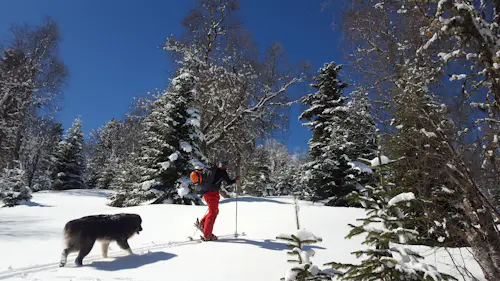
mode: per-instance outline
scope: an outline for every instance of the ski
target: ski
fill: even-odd
[[[185,245],[194,244],[198,243],[205,242],[201,236],[199,237],[201,238],[196,238],[196,239],[191,236],[187,236],[188,239],[183,241],[172,241],[168,242],[168,246],[174,246]],[[229,234],[218,236],[219,240],[221,238],[230,238],[234,237],[235,238],[240,236],[244,236],[247,234],[243,233],[239,233],[234,234]],[[214,240],[212,241],[216,241],[218,240]]]

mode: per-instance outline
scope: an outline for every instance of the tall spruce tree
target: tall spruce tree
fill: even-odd
[[[343,95],[342,90],[348,86],[337,77],[342,66],[332,62],[320,69],[318,74],[314,79],[316,83],[310,85],[318,91],[303,98],[303,104],[309,107],[301,115],[298,119],[304,119],[310,121],[304,124],[310,127],[313,132],[312,138],[309,142],[309,154],[312,160],[304,165],[308,175],[305,183],[313,189],[312,201],[324,201],[326,205],[345,205],[347,201],[342,198],[356,187],[346,177],[346,171],[351,168],[348,163],[350,160],[344,151],[345,143],[344,134],[340,134],[342,129],[340,125],[347,116],[347,112],[346,103],[347,97]]]
[[[83,149],[84,139],[82,127],[82,122],[78,116],[73,123],[67,134],[61,142],[59,142],[52,160],[53,164],[52,177],[52,188],[56,190],[79,189],[84,187],[84,182],[83,177],[85,169],[84,156]]]
[[[195,77],[188,66],[184,66],[179,69],[178,76],[173,79],[168,90],[154,102],[151,112],[145,120],[145,135],[141,145],[141,150],[137,158],[139,179],[132,188],[136,191],[132,192],[126,187],[119,188],[121,195],[117,195],[125,205],[131,205],[150,200],[154,203],[168,202],[173,203],[190,203],[183,199],[189,192],[184,185],[186,176],[200,160],[204,160],[199,148],[203,137],[200,131],[200,116],[197,110],[191,107],[193,100],[193,90]],[[113,205],[121,205],[116,202],[112,202]]]

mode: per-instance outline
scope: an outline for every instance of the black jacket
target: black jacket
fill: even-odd
[[[201,194],[204,194],[213,191],[219,192],[220,190],[221,183],[223,180],[229,185],[233,184],[237,181],[234,179],[230,179],[228,174],[226,170],[224,169],[217,168],[215,173],[213,182],[210,183],[206,182],[202,184]]]

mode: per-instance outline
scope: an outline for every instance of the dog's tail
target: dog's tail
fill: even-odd
[[[66,223],[63,230],[64,241],[67,247],[78,247],[80,244],[80,234],[81,230],[75,228],[74,224],[70,221],[71,222]]]

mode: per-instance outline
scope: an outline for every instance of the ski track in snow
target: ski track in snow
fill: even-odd
[[[93,280],[98,281],[124,280],[133,281],[145,280],[206,281],[221,281],[280,280],[293,265],[286,262],[288,258],[286,243],[275,238],[280,234],[297,233],[294,214],[293,197],[272,197],[258,198],[246,196],[238,198],[238,230],[247,233],[234,238],[235,224],[235,198],[222,199],[219,206],[220,212],[215,224],[214,233],[223,241],[210,242],[188,241],[187,236],[199,237],[200,233],[193,226],[194,221],[205,214],[207,206],[165,205],[151,205],[123,208],[107,207],[106,196],[113,191],[99,190],[72,190],[60,192],[48,191],[35,193],[31,202],[17,207],[0,209],[0,280],[27,281]],[[111,244],[108,258],[103,258],[100,253],[100,243],[96,242],[90,254],[84,259],[82,268],[73,265],[77,254],[73,253],[68,256],[68,262],[65,267],[59,267],[59,260],[63,245],[62,229],[67,221],[90,214],[109,214],[122,212],[140,214],[143,220],[143,231],[128,240],[134,255],[128,256],[126,252],[118,248],[115,242]],[[315,255],[310,260],[321,269],[328,269],[322,265],[331,261],[351,263],[359,262],[351,252],[364,248],[361,244],[363,237],[344,239],[350,230],[348,223],[356,223],[356,219],[364,215],[363,209],[321,206],[300,200],[300,226],[324,240],[305,249],[314,249]],[[418,246],[416,250],[426,257],[426,261],[460,278],[460,273],[450,270],[452,262],[444,251]],[[480,281],[485,280],[467,249],[450,249],[458,259],[458,263],[465,264]]]
[[[54,263],[42,264],[18,268],[5,271],[0,271],[0,280],[6,279],[20,275],[48,270],[52,269],[59,268],[59,262],[52,262]],[[165,243],[155,244],[151,246],[140,247],[133,250],[136,256],[148,255],[151,251],[158,250],[186,245],[202,243],[201,239],[192,239],[194,240],[176,241],[170,241]],[[125,251],[119,250],[115,250],[108,253],[108,258],[118,258],[127,257],[127,255],[120,255]],[[86,263],[105,259],[100,255],[89,255],[84,259]],[[221,239],[233,237],[238,238],[236,237],[245,236],[244,232],[243,234],[239,235],[231,234],[217,236]],[[69,262],[65,267],[73,268],[77,266],[71,266]],[[138,251],[141,254],[137,254]]]

